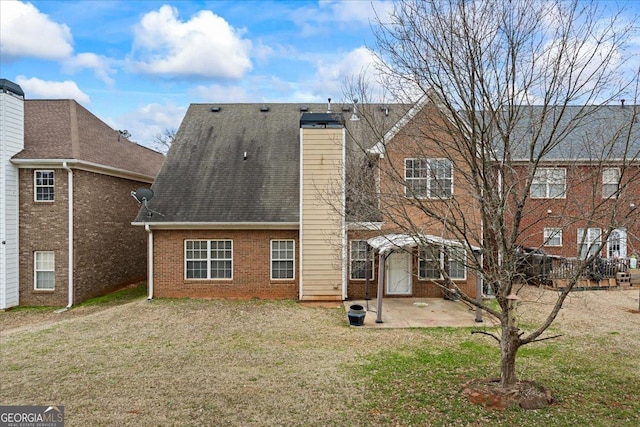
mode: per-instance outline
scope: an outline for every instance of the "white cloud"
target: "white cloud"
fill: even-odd
[[[115,71],[111,66],[112,61],[111,59],[101,55],[97,55],[93,53],[81,53],[72,57],[68,60],[64,62],[63,67],[66,72],[74,73],[75,72],[84,69],[92,69],[97,78],[101,80],[106,84],[110,86],[114,85],[114,79],[109,75],[115,73]]]
[[[188,21],[179,21],[177,8],[165,5],[157,11],[147,13],[142,19],[139,26],[135,30],[135,37],[131,60],[135,69],[146,74],[238,79],[244,76],[252,67],[250,56],[252,45],[250,41],[242,38],[243,31],[234,29],[222,18],[209,11],[200,11]]]
[[[27,78],[24,76],[16,76],[16,83],[20,85],[24,92],[27,99],[73,99],[82,104],[90,104],[90,99],[88,95],[80,90],[76,83],[72,81],[64,81],[60,82],[52,81],[47,81],[36,78]]]
[[[54,22],[30,3],[24,3],[17,1],[0,1],[0,50],[3,56],[8,58],[31,57],[56,60],[66,58],[73,52],[71,31],[67,25]]]
[[[392,11],[393,6],[393,2],[389,1],[355,1],[333,0],[323,0],[319,2],[319,6],[296,10],[295,14],[291,17],[300,27],[302,31],[302,35],[306,37],[316,36],[330,31],[335,32],[335,24],[340,29],[347,29],[351,26],[365,27],[373,24],[377,16],[383,19]]]
[[[314,78],[314,92],[320,95],[327,97],[331,96],[335,99],[341,98],[345,89],[345,85],[362,75],[368,81],[371,99],[373,101],[382,97],[384,89],[379,83],[377,75],[377,60],[374,54],[370,50],[365,47],[359,47],[342,56],[338,56],[332,57],[330,61],[324,60],[319,60],[316,64],[316,74]]]
[[[213,84],[208,86],[200,85],[190,91],[191,95],[195,96],[202,102],[225,103],[257,102],[256,94],[249,93],[245,88],[233,85],[225,85]]]
[[[132,135],[131,139],[142,145],[158,150],[163,148],[154,142],[156,135],[164,133],[165,130],[177,130],[186,112],[186,107],[182,106],[178,106],[170,102],[165,104],[153,103],[145,105],[116,118],[107,118],[105,121],[115,129],[127,129]]]

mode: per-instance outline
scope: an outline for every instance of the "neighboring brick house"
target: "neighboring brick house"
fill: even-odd
[[[562,138],[562,143],[546,154],[536,170],[530,192],[530,197],[523,211],[522,229],[527,231],[520,242],[525,247],[542,249],[545,253],[565,259],[585,258],[604,242],[603,250],[597,255],[606,260],[625,263],[629,257],[640,254],[640,225],[637,208],[640,201],[640,127],[636,126],[638,112],[636,106],[623,105],[594,108],[579,106],[565,107],[563,113],[566,121],[579,114],[585,115],[589,118]],[[529,163],[527,153],[516,152],[513,161],[515,176],[526,176]],[[525,134],[528,127],[527,120],[540,120],[541,108],[532,106],[514,136],[514,140]]]
[[[165,162],[152,187],[155,196],[148,202],[148,209],[141,209],[134,222],[148,231],[149,271],[149,297],[258,298],[286,298],[306,301],[357,298],[365,296],[365,285],[369,284],[369,295],[375,298],[378,264],[372,265],[372,276],[367,282],[363,269],[366,259],[367,240],[378,237],[389,240],[398,230],[387,217],[369,212],[360,216],[358,194],[349,194],[344,182],[369,174],[372,183],[381,181],[371,164],[383,156],[398,159],[401,171],[409,159],[421,160],[422,151],[411,145],[407,130],[420,124],[420,114],[439,114],[435,106],[422,103],[416,106],[394,105],[252,104],[192,104],[187,112]],[[385,264],[386,286],[382,293],[386,296],[443,296],[442,289],[433,282],[444,282],[428,274],[418,249],[403,245],[392,248]],[[462,264],[451,261],[452,279],[470,295],[475,295],[476,279]],[[449,162],[442,165],[452,193],[454,165]],[[434,247],[456,243],[437,238],[441,230],[424,228],[434,236]],[[437,161],[443,156],[432,153]]]
[[[163,155],[129,141],[73,100],[26,100],[19,86],[3,79],[0,96],[5,107],[1,119],[3,148],[11,146],[12,152],[3,154],[3,171],[6,200],[3,204],[3,271],[1,308],[24,305],[71,306],[92,297],[104,294],[146,277],[146,233],[130,224],[139,207],[131,196],[131,192],[152,182],[164,159]]]

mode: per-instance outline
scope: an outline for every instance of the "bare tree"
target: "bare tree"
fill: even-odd
[[[460,242],[465,254],[450,253],[481,279],[494,294],[500,308],[494,308],[456,288],[461,298],[500,320],[500,333],[482,332],[495,338],[501,349],[501,387],[506,390],[517,385],[516,354],[523,345],[551,338],[544,335],[573,287],[595,263],[613,229],[637,230],[638,210],[631,209],[638,196],[639,164],[636,97],[637,68],[627,75],[630,55],[625,52],[634,24],[624,22],[619,15],[605,17],[597,3],[525,0],[502,1],[408,0],[396,2],[392,16],[378,17],[377,53],[388,90],[397,102],[420,98],[424,106],[415,119],[420,125],[400,130],[405,158],[445,158],[453,167],[453,193],[448,191],[449,177],[436,169],[442,165],[408,165],[390,155],[380,156],[376,167],[379,175],[378,202],[371,215],[379,215],[405,233],[420,236],[425,230],[438,228],[443,238]],[[534,229],[553,220],[554,228],[577,233],[579,254],[545,321],[531,330],[520,329],[515,312],[514,298],[523,282],[523,246],[541,247],[543,243],[533,238]],[[408,182],[406,168],[418,169],[433,182],[428,194],[423,186]],[[603,171],[614,166],[617,171],[609,197],[603,197]],[[349,96],[363,98],[364,88],[355,86]],[[599,236],[589,236],[587,230],[599,228]],[[580,190],[579,200],[566,194]],[[444,269],[439,273],[447,280],[449,271]],[[620,99],[630,100],[625,107],[620,105]],[[364,143],[361,148],[376,152]],[[350,194],[366,194],[365,189]]]
[[[168,151],[176,137],[177,131],[175,128],[167,128],[162,132],[155,135],[154,134],[153,141],[154,144],[158,150],[164,153],[168,152]]]

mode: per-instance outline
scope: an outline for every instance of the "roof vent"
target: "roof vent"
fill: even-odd
[[[343,112],[349,112],[351,110],[350,107],[346,106],[343,106],[342,109]]]
[[[328,103],[327,112],[328,114],[332,112],[331,109],[331,98],[328,98]]]
[[[301,112],[305,112],[309,111],[309,107],[305,106],[301,106],[300,109]]]
[[[267,106],[261,106],[260,109],[261,112],[267,112],[271,109]]]
[[[219,112],[221,109],[222,108],[218,106],[214,106],[212,107],[211,108],[211,112]]]
[[[388,116],[389,114],[389,107],[387,106],[381,106],[380,109],[381,112],[382,110],[385,114],[385,116]]]

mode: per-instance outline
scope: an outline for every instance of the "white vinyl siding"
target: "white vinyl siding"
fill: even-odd
[[[543,235],[544,242],[544,246],[554,247],[558,247],[562,246],[562,228],[544,228]]]
[[[35,170],[34,173],[34,197],[35,201],[44,201],[49,202],[54,201],[54,170]]]
[[[232,240],[185,240],[185,279],[233,279],[233,271]]]
[[[405,160],[405,193],[406,197],[445,199],[451,198],[453,193],[453,172],[451,160],[445,159],[421,159],[411,158]]]
[[[566,169],[562,168],[540,168],[535,171],[530,190],[530,194],[532,198],[566,198]]]
[[[295,255],[294,240],[273,240],[271,243],[271,279],[294,279],[295,275]]]
[[[55,257],[53,251],[36,251],[34,254],[34,290],[55,290]]]

